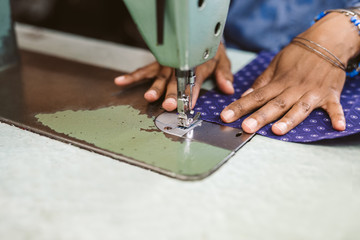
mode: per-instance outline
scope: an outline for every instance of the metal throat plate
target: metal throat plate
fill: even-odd
[[[175,113],[164,112],[158,116],[155,120],[155,124],[159,129],[168,134],[190,140],[194,140],[198,141],[218,147],[230,150],[235,152],[248,141],[252,134],[248,134],[238,129],[200,120],[197,121],[187,128],[179,127],[177,124],[177,114]]]

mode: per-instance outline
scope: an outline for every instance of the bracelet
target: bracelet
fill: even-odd
[[[351,7],[347,9],[355,13],[359,16],[360,16],[360,11],[359,13],[360,7]]]
[[[354,25],[358,30],[360,36],[360,21],[359,16],[360,18],[360,12],[358,12],[358,8],[352,7],[354,8],[346,9],[341,9],[327,10],[322,12],[313,19],[312,25],[324,17],[328,14],[334,12],[345,14],[345,16],[350,16],[350,22],[354,24]],[[352,77],[357,76],[360,72],[360,58],[358,55],[356,58],[350,59],[345,69],[346,73],[347,76]],[[329,52],[327,51],[329,53],[334,57],[337,58]]]
[[[346,66],[342,63],[340,59],[333,54],[327,49],[319,44],[305,38],[300,37],[296,37],[291,41],[294,43],[299,44],[307,48],[314,53],[318,55],[328,62],[344,71],[346,71]],[[319,48],[325,51],[328,55],[317,49]],[[311,46],[310,44],[317,46],[315,47]],[[327,56],[330,55],[331,57]]]
[[[358,17],[360,16],[360,14],[356,12],[346,9],[336,9],[332,10],[327,10],[322,12],[313,19],[312,25],[316,22],[318,21],[330,13],[335,12],[344,14],[347,16],[351,16],[350,21],[352,23],[357,27],[359,31],[359,36],[360,34],[360,21]]]
[[[344,63],[337,57],[327,49],[319,44],[314,42],[315,41],[312,41],[302,37],[297,37],[293,38],[296,40],[297,39],[303,40],[308,42],[324,50],[325,51],[335,59],[338,64],[340,64],[340,68],[345,71],[346,69],[346,67]]]

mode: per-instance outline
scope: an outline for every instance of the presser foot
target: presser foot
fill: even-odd
[[[189,117],[188,114],[178,114],[178,126],[181,128],[188,128],[190,127],[196,122],[200,119],[201,113],[199,112],[196,113],[194,117],[192,117],[194,111],[190,111]]]

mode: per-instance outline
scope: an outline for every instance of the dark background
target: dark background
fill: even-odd
[[[139,47],[147,48],[143,40],[129,14],[122,0],[11,0],[13,18],[15,21],[61,31],[98,39]]]

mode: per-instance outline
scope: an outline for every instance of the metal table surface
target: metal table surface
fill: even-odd
[[[257,136],[215,173],[200,182],[182,182],[51,139],[1,123],[0,128],[0,239],[195,239],[328,239],[358,239],[360,235],[360,136],[356,135],[348,138],[315,144],[302,144],[286,143]],[[17,24],[18,41],[21,48],[62,57],[122,71],[130,71],[153,60],[148,52],[133,48]],[[254,57],[251,53],[229,50],[234,71]]]

